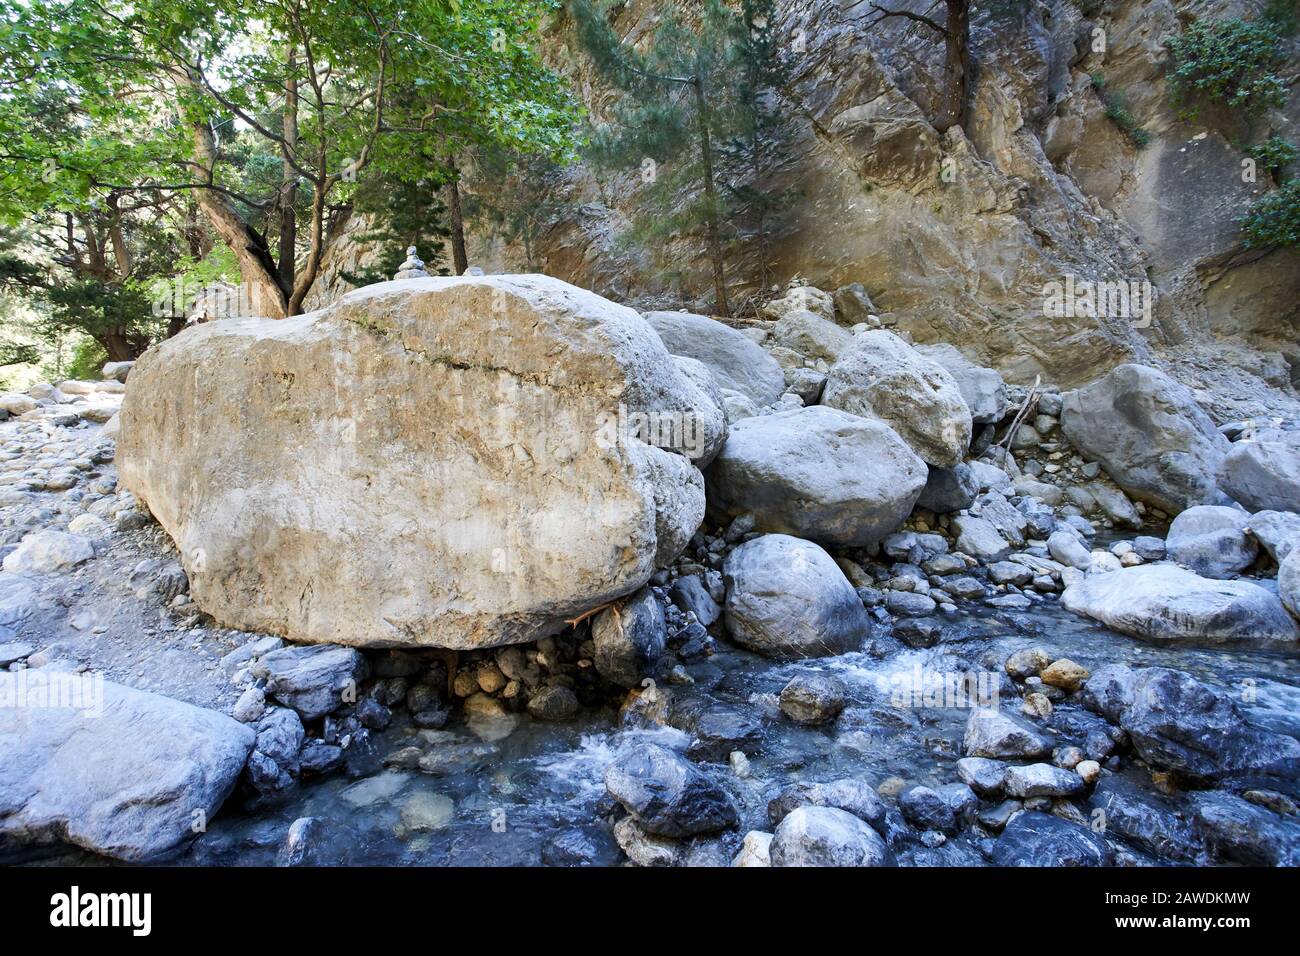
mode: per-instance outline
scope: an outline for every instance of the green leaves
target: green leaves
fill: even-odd
[[[1249,248],[1265,248],[1279,246],[1295,247],[1300,245],[1300,179],[1292,179],[1279,188],[1267,194],[1253,204],[1248,213],[1240,222],[1244,236],[1244,247]]]
[[[1175,64],[1169,74],[1169,84],[1174,103],[1184,118],[1195,118],[1199,113],[1199,101],[1206,99],[1254,115],[1285,104],[1286,85],[1275,72],[1283,63],[1282,38],[1276,23],[1268,19],[1247,22],[1237,18],[1219,21],[1198,20],[1192,23],[1182,35],[1166,40]]]

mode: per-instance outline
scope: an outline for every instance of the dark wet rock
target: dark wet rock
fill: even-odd
[[[1115,835],[1161,859],[1180,861],[1194,860],[1202,850],[1202,845],[1185,813],[1170,799],[1140,786],[1123,776],[1109,775],[1099,781],[1089,801],[1090,808],[1103,814],[1099,819],[1108,834]]]
[[[683,757],[665,748],[652,744],[638,744],[626,748],[606,770],[604,780],[608,790],[638,822],[642,828],[653,834],[678,838],[725,829],[736,824],[738,817],[731,799],[714,781]]]
[[[921,831],[935,831],[952,835],[965,823],[973,820],[979,805],[978,798],[972,789],[964,783],[951,783],[939,787],[913,786],[899,795],[899,809],[906,820]]]
[[[698,575],[691,574],[680,577],[674,582],[670,595],[673,602],[681,610],[694,613],[699,624],[706,627],[714,623],[721,615],[721,608],[714,600]]]
[[[769,850],[772,867],[850,867],[891,865],[893,861],[891,854],[880,835],[869,825],[851,813],[829,806],[801,806],[791,811],[776,828]]]
[[[530,698],[527,707],[529,714],[536,720],[556,722],[572,719],[579,713],[581,706],[574,692],[566,686],[549,686],[541,689]]]
[[[1001,794],[1009,766],[1001,761],[979,757],[964,757],[957,761],[956,766],[960,779],[980,796],[991,797]]]
[[[277,707],[267,711],[258,721],[256,727],[257,736],[256,751],[268,757],[288,771],[296,772],[298,768],[298,757],[306,736],[302,722],[292,709]]]
[[[324,821],[315,817],[302,817],[292,821],[279,855],[279,864],[285,866],[318,866],[329,862],[325,846],[327,838],[327,827]]]
[[[994,709],[979,709],[973,711],[968,719],[963,742],[963,751],[967,756],[984,757],[998,759],[1047,757],[1051,752],[1055,742],[1032,724],[1021,718]]]
[[[830,556],[817,545],[785,535],[769,534],[748,541],[731,552],[723,568],[727,588],[725,622],[728,635],[738,645],[769,657],[800,658],[837,654],[857,649],[872,627],[858,595]]]
[[[355,700],[357,685],[366,675],[366,664],[359,651],[353,648],[330,645],[286,646],[262,655],[254,660],[250,668],[254,675],[267,681],[267,695],[296,711],[304,721],[318,720],[346,703],[349,695]]]
[[[768,816],[772,827],[778,826],[787,815],[799,806],[823,806],[836,808],[850,813],[879,830],[883,827],[887,811],[885,803],[871,786],[861,781],[848,778],[827,783],[797,783],[786,787],[768,803]]]
[[[392,714],[388,707],[371,698],[365,698],[357,705],[356,716],[362,725],[373,730],[383,730],[391,723]]]
[[[979,481],[969,466],[964,463],[960,463],[950,469],[930,467],[925,485],[915,505],[940,515],[963,510],[970,506],[979,490]]]
[[[1088,828],[1053,815],[1040,812],[1022,812],[1011,819],[996,842],[993,851],[993,860],[996,865],[1022,867],[1077,867],[1110,865],[1113,855],[1109,847]]]
[[[1196,829],[1213,852],[1223,860],[1253,866],[1300,866],[1300,822],[1282,816],[1227,792],[1209,792],[1192,795],[1193,816]]]
[[[620,848],[610,832],[601,826],[571,828],[544,842],[541,851],[543,863],[549,866],[572,867],[602,867],[616,865],[620,857]]]
[[[1011,817],[1022,809],[1023,805],[1019,800],[1004,800],[997,804],[980,810],[977,816],[978,822],[989,830],[998,831],[1003,829],[1009,821]]]
[[[1008,796],[1022,799],[1041,796],[1062,797],[1075,795],[1084,789],[1084,782],[1076,773],[1046,763],[1039,763],[1023,766],[1012,766],[1007,769],[1004,784],[1005,791]]]
[[[846,701],[846,689],[843,683],[835,678],[819,674],[800,674],[791,679],[781,691],[779,701],[781,712],[797,723],[808,725],[822,724],[834,720],[844,708]]]
[[[666,647],[667,635],[663,610],[650,588],[643,588],[630,598],[615,604],[596,615],[592,625],[592,638],[595,645],[594,663],[597,672],[613,683],[630,688],[639,686],[643,679],[653,675]]]
[[[914,648],[925,648],[932,647],[941,642],[943,637],[943,629],[932,621],[924,619],[906,619],[896,623],[891,632],[893,636],[903,643]]]
[[[1255,774],[1293,776],[1300,768],[1300,742],[1286,735],[1261,730],[1250,725],[1231,698],[1183,672],[1165,668],[1130,669],[1120,664],[1101,668],[1088,682],[1083,697],[1085,703],[1125,729],[1138,755],[1155,767],[1175,772],[1192,780],[1212,781]]]
[[[305,773],[310,773],[322,775],[332,772],[340,767],[343,761],[344,753],[341,747],[313,739],[305,744],[299,756],[300,772]]]

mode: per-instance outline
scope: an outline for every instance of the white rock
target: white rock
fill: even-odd
[[[718,408],[675,364],[654,330],[631,310],[547,276],[494,276],[384,282],[356,290],[326,310],[280,321],[238,319],[200,324],[148,351],[132,369],[116,456],[123,485],[138,496],[177,544],[198,606],[228,626],[283,634],[301,642],[470,648],[537,640],[589,608],[636,590],[683,548],[703,517],[703,479],[684,455],[702,453],[717,439]],[[655,445],[634,436],[639,415]]]
[[[82,535],[47,529],[29,534],[23,539],[18,548],[4,558],[3,567],[5,571],[20,573],[53,573],[73,567],[93,557],[95,552],[93,543]]]

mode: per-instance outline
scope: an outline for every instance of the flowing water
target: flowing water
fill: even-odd
[[[946,675],[975,675],[964,687],[976,699],[999,693],[997,704],[1019,712],[1021,700],[1001,673],[1003,660],[1015,650],[1041,644],[1094,670],[1107,663],[1176,667],[1232,694],[1253,723],[1300,736],[1300,668],[1294,655],[1274,652],[1154,647],[1114,633],[1047,603],[1023,613],[977,610],[948,618],[943,643],[928,649],[910,649],[889,637],[877,637],[861,652],[812,661],[777,664],[722,644],[716,656],[687,668],[705,702],[761,718],[760,740],[745,747],[749,764],[739,772],[728,760],[703,765],[732,793],[741,812],[741,827],[713,841],[710,862],[726,862],[748,829],[769,830],[766,802],[785,784],[853,777],[878,785],[889,777],[934,785],[953,782],[970,701],[935,696]],[[331,864],[466,865],[617,864],[623,859],[611,836],[602,773],[620,747],[640,737],[681,750],[691,745],[692,735],[671,727],[628,727],[612,708],[563,724],[538,723],[523,715],[489,721],[456,721],[443,731],[418,730],[399,719],[350,760],[347,773],[296,788],[285,802],[253,810],[228,804],[178,864],[272,864],[280,861],[291,822],[303,817],[317,818],[311,862]],[[792,675],[807,670],[831,673],[846,683],[851,703],[838,722],[808,729],[782,718],[775,697]],[[967,831],[938,850],[902,854],[900,862],[916,864],[980,864],[986,860],[974,849],[978,834]],[[439,756],[437,774],[385,766],[384,757],[411,745]],[[1057,717],[1077,711],[1077,704],[1058,706]]]

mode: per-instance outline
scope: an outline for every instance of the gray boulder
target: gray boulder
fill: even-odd
[[[833,292],[832,297],[836,321],[840,324],[848,327],[867,322],[877,312],[865,288],[857,282],[844,285]]]
[[[822,397],[823,404],[869,418],[881,420],[896,430],[928,464],[949,469],[961,461],[969,448],[972,430],[971,414],[953,377],[941,366],[921,355],[896,335],[881,329],[856,335],[853,344],[832,367]]]
[[[698,574],[688,574],[678,578],[673,584],[670,593],[670,597],[674,605],[684,612],[694,613],[699,623],[707,627],[715,622],[721,616],[722,610]]]
[[[915,505],[941,514],[954,512],[969,508],[979,490],[979,481],[970,466],[964,463],[959,463],[951,469],[934,467],[929,468],[926,483]]]
[[[657,332],[670,353],[690,357],[702,362],[714,376],[720,388],[741,393],[760,406],[774,403],[785,389],[783,372],[780,367],[763,348],[733,328],[706,316],[677,312],[648,312],[643,317]]]
[[[1218,473],[1219,486],[1232,498],[1253,512],[1266,510],[1300,512],[1300,433],[1273,430],[1254,438],[1240,440],[1232,444],[1222,459]]]
[[[822,724],[835,719],[845,707],[847,690],[843,683],[835,678],[819,674],[800,674],[791,679],[781,691],[779,697],[780,711],[796,723],[808,725]]]
[[[1292,646],[1297,638],[1296,626],[1277,597],[1264,588],[1244,580],[1228,581],[1211,580],[1167,563],[1126,568],[1103,574],[1092,574],[1066,588],[1061,597],[1061,605],[1072,612],[1093,618],[1114,630],[1156,643],[1220,645],[1229,644]]]
[[[267,694],[298,713],[305,723],[317,720],[357,697],[357,685],[366,675],[366,661],[356,649],[330,645],[288,646],[270,652],[253,661],[250,667],[252,674],[267,681]]]
[[[1050,535],[1047,541],[1048,551],[1052,558],[1064,565],[1082,570],[1087,572],[1091,564],[1091,552],[1079,539],[1078,535],[1071,531],[1065,530],[1057,530]]]
[[[772,328],[772,337],[776,344],[813,359],[820,359],[833,364],[853,344],[853,335],[846,329],[809,311],[796,309],[785,314]]]
[[[1077,867],[1110,865],[1113,855],[1108,846],[1088,828],[1054,815],[1040,812],[1024,812],[1013,817],[994,845],[993,862],[998,866],[1021,867]]]
[[[824,806],[843,810],[866,822],[879,831],[885,826],[887,808],[883,800],[869,784],[861,780],[847,778],[825,783],[796,783],[785,788],[768,803],[768,814],[771,825],[776,828],[795,808],[802,806]]]
[[[119,860],[138,862],[161,857],[195,836],[194,823],[209,821],[232,790],[255,743],[252,729],[221,713],[105,681],[95,686],[102,692],[99,714],[66,707],[0,707],[0,844],[17,846],[64,841]],[[89,676],[48,674],[49,679],[90,680]],[[26,671],[29,681],[42,672]]]
[[[873,546],[904,523],[926,482],[926,465],[889,426],[820,405],[743,420],[733,427],[727,442],[705,475],[709,512],[718,521],[752,512],[759,530],[790,534],[844,547]]]
[[[1280,564],[1278,576],[1278,590],[1280,598],[1284,605],[1295,617],[1300,618],[1300,548],[1293,548],[1287,556]]]
[[[735,825],[738,819],[736,810],[729,796],[711,779],[679,754],[658,745],[643,743],[625,748],[606,769],[604,779],[607,790],[636,820],[643,829],[655,835],[678,838],[719,831]]]
[[[94,557],[95,549],[90,538],[78,534],[46,529],[28,534],[22,540],[18,547],[3,559],[3,570],[18,574],[30,573],[43,574],[65,571]]]
[[[890,865],[894,861],[883,840],[872,827],[851,813],[830,806],[801,806],[790,812],[775,830],[769,851],[772,867],[857,867]]]
[[[731,552],[723,568],[727,590],[724,619],[727,634],[734,643],[766,656],[782,658],[803,658],[837,654],[857,649],[870,630],[870,622],[859,596],[831,557],[815,544],[785,535],[771,534],[750,540]]]
[[[957,532],[956,550],[986,562],[1001,560],[1009,555],[1015,548],[1000,534],[997,527],[987,518],[973,515],[960,515],[953,518],[951,523],[953,530]]]
[[[1075,795],[1084,789],[1084,782],[1078,774],[1049,764],[1038,763],[1022,766],[1013,766],[1008,768],[1004,779],[1004,791],[1009,796],[1022,799],[1042,796],[1053,797],[1066,797]]]
[[[1209,783],[1259,775],[1293,776],[1300,768],[1300,742],[1292,737],[1258,728],[1249,723],[1230,697],[1183,672],[1159,667],[1136,669],[1110,664],[1088,680],[1082,702],[1126,731],[1136,753],[1151,766],[1174,772],[1195,783]]]
[[[946,369],[956,382],[963,399],[970,410],[973,424],[989,424],[999,422],[1005,415],[1008,408],[1007,390],[1001,375],[994,369],[981,366],[969,360],[956,348],[948,343],[915,346],[917,352]]]
[[[1061,428],[1068,440],[1085,456],[1100,462],[1114,481],[1130,495],[1175,514],[1191,506],[1214,501],[1218,495],[1215,477],[1229,445],[1197,403],[1190,390],[1157,369],[1135,364],[1122,364],[1100,379],[1062,396]]]
[[[1245,528],[1255,538],[1274,561],[1280,565],[1300,540],[1300,515],[1292,512],[1268,511],[1260,511],[1250,516]]]
[[[596,671],[611,682],[627,688],[638,687],[643,679],[653,674],[665,650],[667,637],[665,618],[658,600],[648,588],[643,588],[628,599],[619,602],[595,615],[592,626],[592,636],[595,647],[594,664]]]
[[[1300,822],[1282,816],[1233,794],[1220,791],[1211,791],[1192,795],[1194,825],[1198,833],[1214,854],[1223,860],[1248,866],[1300,866]]]
[[[1202,843],[1182,809],[1169,798],[1136,784],[1126,776],[1108,775],[1099,781],[1089,801],[1092,810],[1101,810],[1107,833],[1115,834],[1159,858],[1181,861],[1194,861],[1202,851]]]
[[[1167,553],[1171,559],[1203,576],[1221,578],[1243,570],[1254,562],[1258,552],[1258,544],[1248,533],[1249,516],[1236,508],[1204,505],[1189,508],[1177,516],[1170,526],[1166,540]]]

